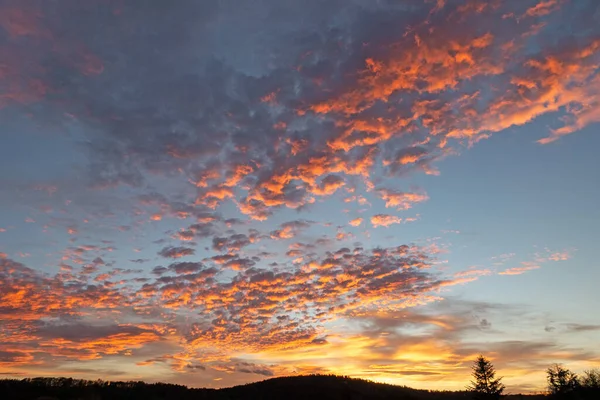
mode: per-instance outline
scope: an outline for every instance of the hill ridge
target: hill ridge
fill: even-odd
[[[244,399],[271,400],[319,399],[338,400],[366,400],[370,399],[385,400],[390,399],[413,400],[455,400],[472,398],[468,391],[443,391],[411,388],[407,386],[376,382],[366,379],[328,374],[302,375],[275,377],[255,382],[223,388],[194,388],[179,384],[163,383],[148,383],[141,381],[117,381],[89,380],[59,377],[55,378],[48,377],[0,380],[0,393],[2,398],[8,400],[42,399],[49,400],[109,400],[131,399],[156,400],[170,399],[185,400],[240,400]],[[546,397],[537,395],[508,395],[507,399],[515,399],[526,398],[531,400]]]

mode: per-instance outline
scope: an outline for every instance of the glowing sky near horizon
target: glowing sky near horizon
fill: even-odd
[[[543,389],[545,367],[557,361],[576,371],[600,365],[599,268],[596,251],[600,232],[600,124],[600,3],[593,0],[458,1],[326,0],[280,1],[0,0],[0,376],[70,376],[90,379],[163,381],[194,386],[223,387],[284,375],[328,372],[429,389],[463,389],[468,382],[471,362],[479,352],[491,358],[511,393]]]

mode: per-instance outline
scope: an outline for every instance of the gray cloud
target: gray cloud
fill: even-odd
[[[178,247],[174,247],[170,246],[162,249],[157,254],[165,258],[174,258],[174,259],[192,255],[196,254],[194,248]]]

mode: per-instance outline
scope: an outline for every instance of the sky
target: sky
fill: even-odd
[[[89,379],[162,381],[198,387],[224,387],[286,375],[333,373],[428,389],[462,389],[468,384],[471,364],[480,352],[491,359],[511,393],[544,390],[546,368],[556,361],[577,372],[600,365],[599,266],[596,252],[600,229],[600,135],[600,3],[594,0],[457,1],[327,0],[190,1],[94,0],[0,0],[0,375],[5,377],[66,376]]]

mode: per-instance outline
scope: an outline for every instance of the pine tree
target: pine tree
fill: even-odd
[[[475,361],[472,367],[472,376],[475,378],[467,388],[474,393],[476,399],[499,399],[505,389],[505,385],[501,383],[501,377],[496,379],[495,376],[496,372],[491,362],[482,355],[480,355]]]

